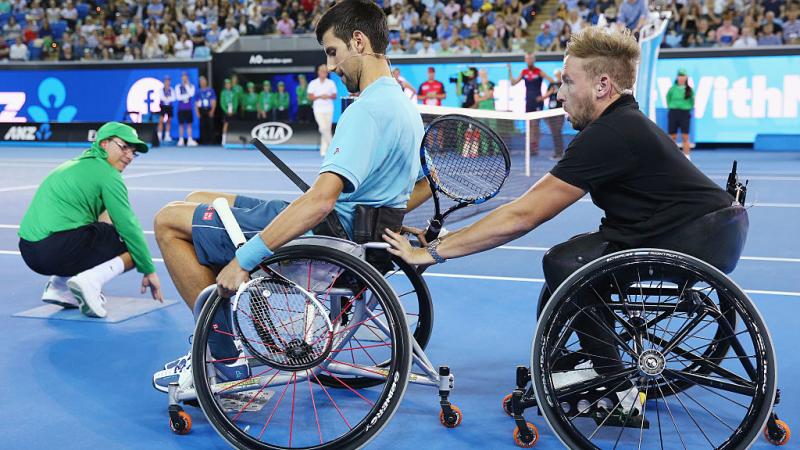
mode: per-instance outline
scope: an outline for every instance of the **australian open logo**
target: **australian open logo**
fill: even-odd
[[[292,128],[286,124],[278,122],[267,122],[255,126],[251,131],[251,137],[258,139],[267,145],[276,145],[284,143],[291,139],[293,132]]]

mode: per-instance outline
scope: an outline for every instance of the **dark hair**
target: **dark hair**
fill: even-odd
[[[685,99],[689,99],[691,98],[693,94],[693,90],[689,83],[688,77],[687,76],[685,87]],[[678,83],[677,79],[676,77],[675,84],[677,84]]]
[[[322,44],[322,37],[329,29],[333,28],[334,36],[346,43],[349,49],[353,33],[357,30],[365,34],[370,42],[373,52],[384,54],[388,45],[388,28],[386,16],[383,10],[370,0],[342,0],[327,10],[318,22],[315,31],[318,42]]]

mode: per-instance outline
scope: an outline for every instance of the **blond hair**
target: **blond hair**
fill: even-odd
[[[572,35],[566,50],[566,55],[583,59],[583,70],[593,78],[606,73],[618,90],[632,90],[636,77],[636,66],[640,56],[639,45],[630,30],[614,31],[595,26],[591,26],[583,29],[578,33]]]

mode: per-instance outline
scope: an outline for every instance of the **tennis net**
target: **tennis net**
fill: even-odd
[[[461,209],[448,216],[447,223],[450,224],[491,210],[517,198],[529,189],[544,173],[548,172],[560,157],[575,133],[565,120],[563,108],[527,113],[520,113],[422,105],[417,105],[426,127],[435,118],[449,114],[460,114],[478,120],[496,132],[506,144],[511,156],[511,173],[497,196],[489,201]],[[435,211],[431,200],[406,216],[405,225],[424,227]],[[440,196],[443,211],[453,204],[448,198]]]

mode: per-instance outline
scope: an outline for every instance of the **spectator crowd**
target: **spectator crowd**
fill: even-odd
[[[639,30],[646,21],[648,10],[671,10],[673,15],[663,47],[749,47],[800,43],[800,2],[794,0],[635,0],[383,0],[377,2],[386,10],[390,32],[389,54],[433,56],[526,51],[563,51],[571,35],[587,25],[602,24]],[[316,20],[334,0],[0,0],[0,60],[23,61],[132,60],[149,59],[202,58],[244,35],[292,35],[310,33]],[[546,6],[549,11],[545,20],[539,19]]]

